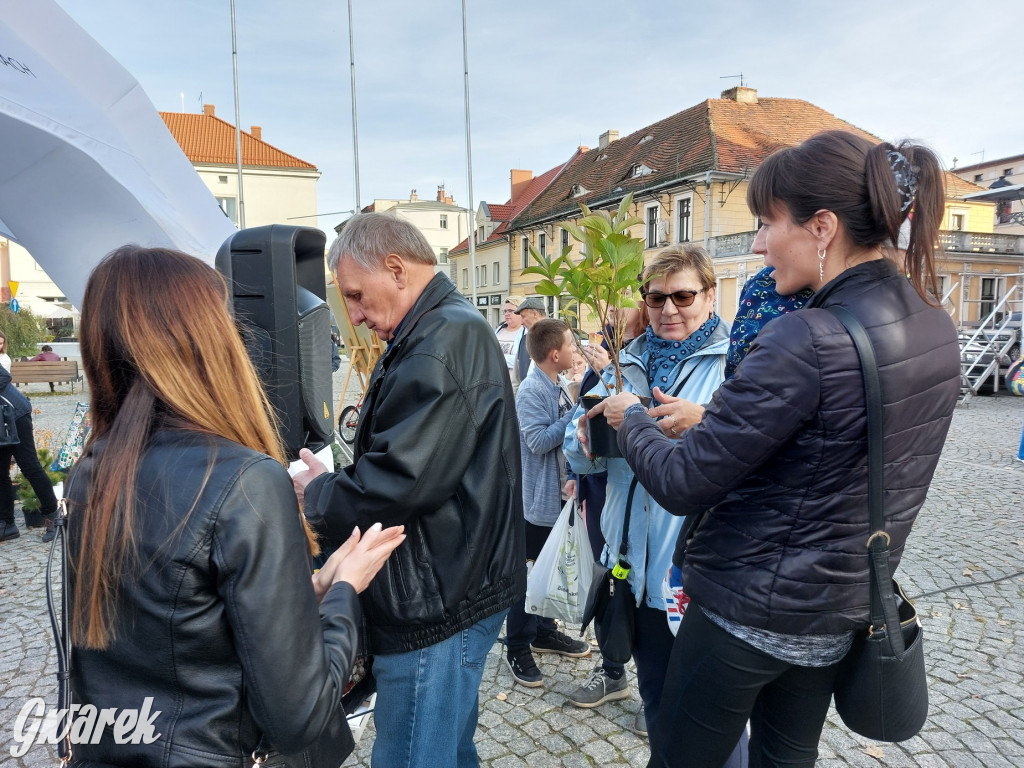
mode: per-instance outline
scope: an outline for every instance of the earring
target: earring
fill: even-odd
[[[826,249],[818,249],[817,254],[819,261],[819,278],[820,282],[824,283],[824,263],[826,256]]]

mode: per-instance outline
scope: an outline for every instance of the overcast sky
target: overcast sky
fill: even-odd
[[[511,167],[539,173],[565,161],[579,144],[595,147],[599,134],[612,127],[624,135],[738,85],[738,74],[762,96],[805,99],[882,138],[916,137],[934,148],[948,166],[1024,153],[1024,73],[1015,58],[1024,24],[1024,3],[917,0],[683,2],[673,0],[467,0],[474,201],[506,202]],[[441,182],[459,205],[468,204],[461,0],[353,0],[362,205],[377,197],[407,197],[411,189],[431,200]],[[236,0],[241,125],[262,125],[264,140],[319,167],[318,214],[354,208],[348,21],[346,0]],[[58,0],[61,6],[139,80],[158,110],[200,112],[204,102],[216,105],[218,116],[234,122],[229,0]],[[322,215],[318,225],[328,230],[346,215]]]

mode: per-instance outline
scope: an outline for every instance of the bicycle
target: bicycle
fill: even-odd
[[[363,399],[361,396],[356,405],[350,405],[343,408],[339,416],[338,423],[338,434],[342,441],[347,445],[352,445],[354,442],[359,420]]]

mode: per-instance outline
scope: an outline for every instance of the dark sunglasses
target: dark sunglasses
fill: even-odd
[[[646,292],[642,293],[644,302],[649,308],[663,308],[670,297],[673,304],[678,308],[684,308],[693,304],[695,297],[707,289],[702,289],[697,291],[683,290],[668,294],[657,292]]]

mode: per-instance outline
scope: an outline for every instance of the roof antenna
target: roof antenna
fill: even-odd
[[[745,86],[743,72],[737,75],[727,76],[721,76],[720,79],[728,79],[739,78],[740,82],[740,88]]]

